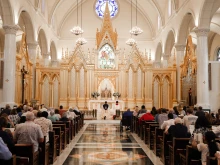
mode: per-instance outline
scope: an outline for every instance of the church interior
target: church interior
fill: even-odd
[[[158,165],[175,164],[217,164],[220,154],[212,155],[208,144],[204,140],[204,145],[215,160],[204,159],[200,156],[199,161],[188,158],[189,153],[202,152],[199,143],[195,148],[191,140],[203,113],[208,121],[210,128],[208,132],[214,132],[216,136],[216,143],[220,141],[217,132],[220,121],[220,4],[220,0],[18,0],[0,0],[0,116],[0,137],[7,144],[2,136],[1,116],[6,118],[13,135],[19,136],[20,121],[24,115],[27,123],[32,121],[31,114],[25,114],[33,111],[36,118],[43,118],[46,110],[49,119],[55,113],[60,115],[60,119],[67,116],[67,123],[52,119],[43,143],[38,145],[44,150],[38,151],[38,155],[25,152],[22,156],[18,151],[28,146],[15,146],[13,152],[9,149],[12,154],[9,164],[22,164],[20,157],[27,157],[30,164],[52,164],[56,165],[65,164],[93,165],[100,164],[112,165],[118,164],[125,165],[135,164],[139,165],[154,164]],[[170,128],[179,124],[181,118],[181,126],[185,126],[189,133],[192,124],[193,129],[189,137],[180,137],[184,141],[178,141],[178,137],[172,135]],[[143,111],[147,115],[152,114],[153,120],[149,120],[141,115]],[[166,138],[169,133],[174,137],[169,145]],[[188,115],[199,116],[193,123]],[[162,115],[166,109],[166,119],[161,119],[157,116]],[[180,143],[187,142],[183,148],[175,147]],[[9,117],[16,114],[20,120],[15,122],[15,117]],[[131,119],[125,115],[132,113]],[[44,135],[44,126],[40,125]],[[202,132],[203,137],[206,137],[206,132]],[[163,122],[168,125],[163,128]],[[2,158],[0,153],[0,164]],[[38,112],[42,113],[37,116]]]

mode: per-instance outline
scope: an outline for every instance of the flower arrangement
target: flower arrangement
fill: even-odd
[[[116,93],[113,93],[113,96],[118,98],[122,95],[118,92],[114,92]]]
[[[94,93],[91,93],[92,98],[96,98],[101,95],[97,92],[92,92]]]

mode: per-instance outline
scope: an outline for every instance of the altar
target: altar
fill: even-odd
[[[125,104],[124,105],[124,101],[121,100],[89,100],[88,105],[88,110],[91,110],[96,109],[98,111],[103,109],[102,107],[105,102],[106,101],[107,101],[108,105],[109,105],[109,109],[115,108],[113,107],[116,105],[116,101],[118,101],[118,103],[120,106],[120,110],[124,110]]]

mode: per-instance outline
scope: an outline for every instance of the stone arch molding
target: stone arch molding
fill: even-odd
[[[38,41],[41,51],[41,53],[43,56],[48,54],[48,50],[47,39],[45,32],[41,27],[38,34]]]
[[[171,56],[171,52],[175,42],[175,32],[173,29],[169,31],[167,37],[165,45],[165,48],[164,55],[167,56],[169,55],[169,58]]]
[[[32,21],[31,17],[28,11],[27,11],[23,8],[22,7],[18,14],[18,23],[20,19],[23,19],[25,27],[25,30],[27,43],[36,43],[35,37],[36,39],[34,25]]]
[[[11,26],[15,24],[13,11],[11,5],[10,1],[8,0],[1,0],[0,3],[1,13],[0,13],[2,17],[3,21],[3,25],[5,26],[6,25],[11,25]]]
[[[186,44],[187,38],[189,34],[189,27],[190,23],[193,23],[193,25],[191,26],[195,27],[195,20],[192,12],[187,12],[184,16],[181,22],[177,38],[177,44],[181,45],[185,45]]]
[[[204,2],[199,19],[198,27],[200,28],[209,29],[210,27],[211,20],[216,11],[219,9],[220,5],[220,1],[218,0],[204,0]]]

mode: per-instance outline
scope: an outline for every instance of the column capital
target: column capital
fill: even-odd
[[[165,54],[161,57],[163,57],[163,60],[168,60],[170,56],[169,54]]]
[[[186,46],[186,45],[179,44],[175,44],[176,51],[184,51]]]
[[[4,25],[3,28],[5,32],[5,34],[16,34],[16,32],[21,28],[17,25]]]
[[[38,43],[36,42],[32,42],[34,43],[27,43],[29,49],[36,49],[38,45]]]
[[[51,52],[46,52],[48,53],[44,53],[43,56],[44,59],[49,59],[50,53]]]
[[[210,31],[210,29],[208,28],[197,28],[194,30],[192,30],[196,33],[197,37],[204,36],[208,36],[208,35]]]

